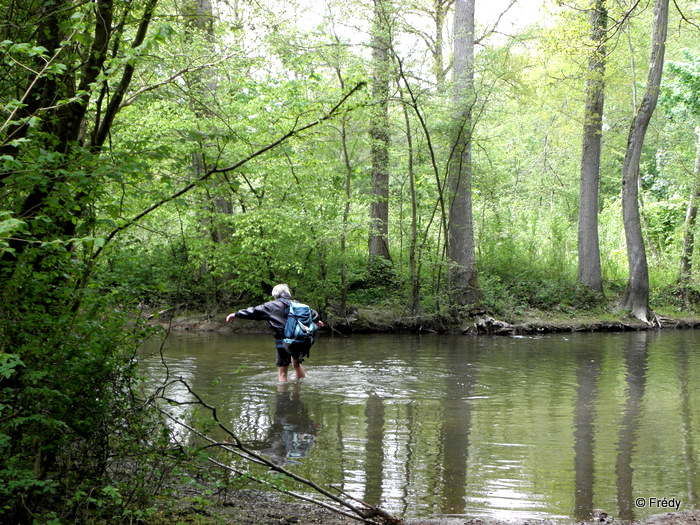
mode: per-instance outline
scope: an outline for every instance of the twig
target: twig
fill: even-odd
[[[121,103],[119,107],[120,109],[128,106],[135,102],[136,99],[141,95],[147,92],[155,90],[164,85],[171,83],[178,78],[183,76],[186,74],[204,69],[207,69],[222,63],[233,57],[235,55],[231,54],[215,62],[203,64],[196,66],[189,66],[174,73],[166,79],[162,81],[152,85],[142,87],[139,89],[132,95]]]
[[[346,497],[361,504],[369,509],[375,513],[374,516],[380,516],[384,522],[384,523],[397,524],[405,523],[401,520],[394,517],[386,513],[384,510],[377,506],[372,505],[349,494],[345,491],[338,487],[334,485],[330,485],[330,487],[336,490],[341,494]]]

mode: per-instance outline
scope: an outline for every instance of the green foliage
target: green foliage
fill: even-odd
[[[176,304],[191,291],[192,277],[188,270],[186,248],[180,242],[169,245],[153,244],[143,247],[143,241],[137,238],[128,238],[108,251],[103,264],[98,271],[95,285],[116,295],[126,304],[142,303],[157,306]]]
[[[145,509],[156,486],[158,456],[148,457],[159,447],[167,446],[167,435],[159,431],[160,423],[135,397],[135,350],[145,334],[141,329],[125,330],[127,319],[106,296],[86,297],[80,314],[59,313],[56,303],[62,299],[58,293],[51,293],[51,314],[39,308],[27,309],[29,296],[24,296],[25,301],[12,304],[24,312],[21,317],[10,316],[3,307],[2,333],[7,337],[0,365],[0,449],[5,483],[0,487],[0,515],[7,519],[23,521],[22,515],[29,508],[37,517],[50,509],[62,520],[86,512],[116,516],[127,510],[127,500],[123,495],[128,492],[130,511]],[[48,285],[38,278],[33,293],[48,296]]]
[[[700,115],[700,58],[696,51],[683,50],[683,61],[671,61],[668,65],[668,70],[671,75],[669,81],[664,83],[664,87],[661,98],[661,104],[667,113],[676,118],[684,118],[689,114],[697,119]]]
[[[279,23],[271,14],[294,6],[255,4],[218,27],[211,18],[192,20],[196,5],[161,4],[154,20],[169,20],[136,41],[146,2],[115,2],[114,27],[103,58],[86,55],[96,41],[93,3],[45,14],[15,3],[17,18],[0,26],[0,107],[5,108],[0,137],[0,458],[4,483],[0,488],[0,516],[22,521],[26,509],[45,521],[78,521],[86,516],[124,521],[146,519],[169,471],[193,456],[174,454],[162,422],[137,401],[135,350],[147,333],[133,325],[127,309],[136,304],[189,307],[217,312],[243,300],[266,298],[272,285],[286,281],[298,297],[325,307],[347,292],[350,303],[378,305],[418,302],[422,315],[440,314],[446,307],[445,210],[451,103],[448,89],[423,57],[432,56],[434,35],[403,32],[396,53],[406,73],[388,108],[392,131],[389,244],[393,260],[367,260],[369,200],[366,194],[371,184],[368,91],[359,93],[328,120],[300,134],[299,127],[325,116],[355,82],[365,81],[369,54],[356,44],[362,29],[345,35],[337,24],[362,25],[362,11],[330,9],[314,28],[298,29],[292,16]],[[478,260],[484,307],[507,317],[535,308],[571,312],[598,308],[602,298],[576,285],[576,226],[580,145],[587,41],[583,11],[557,6],[547,28],[530,27],[518,40],[485,35],[476,59],[472,181]],[[697,116],[698,59],[694,50],[672,64],[665,88],[666,113],[653,121],[643,159],[644,230],[653,252],[653,305],[679,302],[673,283],[695,151],[692,120]],[[601,242],[606,293],[619,294],[627,272],[619,196],[622,158],[635,89],[643,73],[629,68],[649,36],[634,26],[638,19],[611,12],[611,18],[629,20],[614,33],[627,42],[610,50],[601,187]],[[410,14],[397,5],[398,27],[412,27]],[[269,147],[290,133],[294,138]]]
[[[125,96],[118,86],[128,86],[129,70],[164,43],[171,32],[166,27],[141,40],[132,32],[147,3],[99,4],[121,20],[120,29],[109,34],[114,40],[105,44],[115,56],[80,55],[92,49],[95,40],[92,4],[55,10],[29,2],[2,10],[12,18],[1,25],[0,104],[5,110],[0,130],[0,466],[0,521],[11,523],[115,522],[142,519],[148,516],[153,496],[163,488],[165,475],[180,459],[170,454],[170,437],[160,418],[137,396],[136,351],[148,331],[134,322],[124,306],[133,300],[133,294],[111,293],[109,281],[92,281],[95,260],[125,216],[145,201],[127,202],[123,193],[137,182],[140,162],[101,154],[103,143],[96,129],[109,130],[114,114],[106,115],[107,102]],[[147,158],[165,158],[162,147]]]
[[[382,257],[376,257],[367,267],[361,266],[352,266],[349,278],[349,295],[351,302],[361,305],[377,305],[390,304],[397,299],[401,284],[401,280],[393,263]]]
[[[599,311],[605,302],[604,297],[590,289],[569,279],[554,280],[550,275],[542,275],[526,268],[523,272],[504,281],[500,276],[483,272],[480,277],[483,294],[483,303],[492,312],[507,319],[511,319],[525,315],[531,311],[538,311],[569,314],[574,315],[578,312]]]

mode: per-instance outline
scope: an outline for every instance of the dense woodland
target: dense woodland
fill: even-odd
[[[141,308],[187,308],[214,315],[268,296],[271,285],[286,281],[297,295],[340,320],[360,305],[386,308],[416,327],[431,320],[460,320],[478,311],[509,319],[532,310],[578,313],[621,310],[652,324],[658,311],[696,308],[700,290],[694,246],[700,181],[700,24],[697,1],[601,0],[483,2],[457,0],[272,2],[267,0],[0,0],[0,104],[0,345],[0,512],[19,521],[84,520],[85,513],[118,512],[126,520],[145,517],[155,490],[176,459],[158,419],[135,393],[135,353],[147,330],[133,318]]]

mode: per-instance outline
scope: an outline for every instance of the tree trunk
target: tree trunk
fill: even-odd
[[[388,107],[390,68],[391,30],[389,22],[390,0],[374,0],[374,16],[372,28],[372,63],[373,67],[372,96],[372,111],[370,129],[372,174],[369,245],[369,253],[370,263],[380,256],[390,261],[388,238],[389,208],[389,143],[390,137]]]
[[[415,180],[414,159],[412,132],[407,103],[403,107],[406,130],[407,150],[407,164],[411,205],[411,223],[409,253],[410,276],[411,290],[411,313],[417,318],[420,313],[420,262],[417,257],[418,241],[418,217],[417,200]],[[401,97],[403,100],[403,93]]]
[[[447,242],[449,265],[449,275],[448,284],[452,305],[463,305],[472,304],[480,299],[476,267],[471,194],[471,174],[472,108],[475,99],[474,88],[474,24],[475,4],[474,0],[456,0],[455,5],[454,30],[454,90],[453,101],[455,114],[453,146],[450,157],[449,176],[450,203]]]
[[[623,167],[622,194],[623,219],[626,239],[629,268],[629,277],[628,286],[621,303],[622,308],[631,310],[634,316],[647,323],[650,313],[648,304],[649,298],[649,280],[647,260],[641,225],[638,184],[640,159],[646,131],[657,102],[663,68],[667,30],[669,0],[656,0],[655,6],[652,45],[647,84],[641,103],[631,125]]]
[[[598,229],[599,185],[602,129],[602,120],[604,104],[605,72],[605,54],[604,41],[607,24],[607,12],[604,0],[594,0],[590,15],[592,39],[595,50],[589,60],[589,76],[587,82],[581,165],[578,243],[578,281],[591,289],[603,293]]]
[[[347,269],[347,234],[349,227],[349,222],[351,198],[352,167],[350,163],[350,159],[347,144],[347,125],[344,119],[341,125],[341,139],[345,169],[345,203],[343,211],[343,227],[341,239],[341,255],[342,259],[341,274],[341,302],[339,315],[344,318],[347,316],[348,288]]]
[[[697,129],[698,139],[696,150],[696,154],[692,189],[685,220],[683,245],[680,264],[679,289],[686,305],[689,306],[689,284],[692,274],[692,262],[694,250],[694,233],[697,216],[697,201],[700,196],[700,128]]]
[[[447,69],[444,64],[443,52],[444,46],[444,40],[443,35],[446,16],[454,0],[433,0],[433,19],[435,26],[435,39],[431,49],[433,56],[433,64],[436,81],[439,90],[444,86]]]
[[[341,269],[341,302],[339,315],[344,318],[347,316],[348,289],[347,268],[347,233],[349,229],[349,220],[351,208],[352,168],[348,147],[347,130],[347,120],[343,117],[340,130],[341,136],[342,155],[345,167],[345,181],[344,190],[345,202],[343,211],[342,222],[341,249],[342,264]],[[338,68],[337,73],[342,90],[345,91],[345,84],[343,78]]]

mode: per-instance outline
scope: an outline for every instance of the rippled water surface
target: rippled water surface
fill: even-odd
[[[613,334],[577,334],[530,337],[411,336],[407,335],[321,336],[305,365],[309,377],[283,385],[277,383],[273,339],[264,335],[171,334],[159,354],[160,343],[152,341],[143,350],[143,365],[154,386],[168,374],[181,377],[219,411],[221,418],[254,446],[299,473],[338,486],[351,495],[407,517],[454,515],[568,519],[587,518],[595,508],[627,520],[671,510],[660,505],[680,502],[680,510],[696,508],[700,476],[697,441],[700,434],[700,334],[694,330]],[[185,402],[192,396],[185,388],[172,388],[168,395]],[[192,407],[177,408],[186,419]]]

